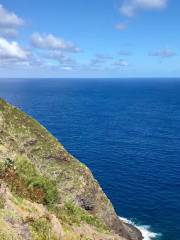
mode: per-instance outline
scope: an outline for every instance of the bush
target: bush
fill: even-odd
[[[15,161],[8,159],[4,164],[0,164],[0,177],[4,179],[8,184],[10,188],[10,190],[23,197],[39,203],[44,203],[42,204],[50,205],[57,202],[59,198],[58,189],[57,191],[56,183],[50,179],[46,178],[39,173],[35,166],[27,157],[23,156],[18,156]]]
[[[21,176],[24,179],[29,189],[35,189],[33,188],[40,189],[44,192],[44,196],[43,203],[49,205],[50,205],[58,201],[58,191],[55,182],[41,175],[40,174],[37,170],[35,166],[30,160],[23,156],[19,157],[18,157],[16,161],[16,171],[20,177]]]
[[[14,167],[14,161],[12,159],[8,158],[6,158],[4,165],[5,165],[5,169],[9,169]]]
[[[28,183],[28,187],[31,188],[38,188],[42,189],[45,194],[44,199],[44,204],[50,205],[58,201],[58,191],[54,182],[41,176],[37,176],[30,179],[29,179]]]

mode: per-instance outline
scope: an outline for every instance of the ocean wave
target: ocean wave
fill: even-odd
[[[126,223],[130,224],[134,226],[141,231],[142,234],[144,238],[143,240],[153,240],[157,239],[162,235],[159,233],[155,233],[150,230],[150,226],[146,225],[139,225],[134,222],[131,220],[125,219],[127,218],[120,217],[121,220]]]

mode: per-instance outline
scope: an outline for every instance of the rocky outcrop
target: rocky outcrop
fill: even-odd
[[[75,228],[79,232],[79,236],[85,232],[92,232],[88,236],[98,233],[98,227],[105,236],[102,238],[88,238],[91,239],[107,239],[116,239],[141,240],[143,235],[134,227],[119,220],[111,203],[88,168],[68,153],[60,143],[42,126],[36,121],[18,109],[5,102],[4,100],[0,100],[0,150],[1,178],[3,182],[6,182],[11,191],[17,195],[23,191],[23,199],[25,199],[33,204],[38,204],[42,203],[44,207],[50,208],[51,216],[49,219],[52,231],[56,237],[62,233],[61,228],[66,225],[66,229],[73,234]],[[77,226],[77,217],[81,227]],[[74,222],[69,223],[71,217]],[[11,184],[11,178],[15,185]],[[77,237],[71,239],[82,239]],[[27,168],[30,169],[27,173]]]

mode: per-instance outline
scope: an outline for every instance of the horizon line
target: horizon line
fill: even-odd
[[[179,77],[0,77],[0,80],[7,79],[180,79],[180,75]]]

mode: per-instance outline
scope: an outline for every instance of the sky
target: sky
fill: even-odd
[[[0,0],[0,77],[15,78],[48,77],[59,78],[63,77],[72,78],[87,77],[104,78],[161,77],[180,77],[180,0],[85,0],[53,0],[49,1],[39,0]]]

